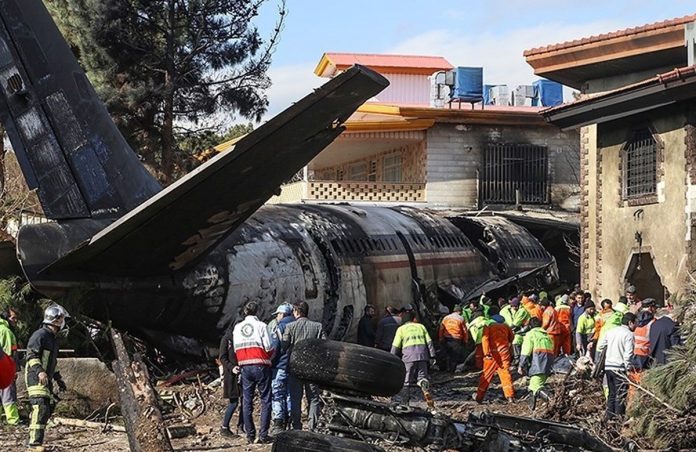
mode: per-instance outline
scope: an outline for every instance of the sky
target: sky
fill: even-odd
[[[442,56],[455,66],[483,66],[485,83],[513,86],[528,84],[537,79],[523,57],[523,50],[696,13],[696,3],[691,0],[526,0],[455,1],[451,0],[424,1],[420,0],[286,0],[287,15],[283,31],[269,72],[273,85],[268,92],[270,103],[265,120],[274,116],[327,80],[314,76],[313,71],[324,52],[387,53]],[[255,22],[264,36],[269,36],[278,15],[278,0],[267,0]]]

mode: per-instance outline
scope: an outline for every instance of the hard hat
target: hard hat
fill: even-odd
[[[58,327],[59,331],[65,329],[65,323],[66,319],[70,317],[69,313],[60,304],[53,303],[46,308],[44,312],[43,324],[50,324]]]

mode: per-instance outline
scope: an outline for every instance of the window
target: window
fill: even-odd
[[[363,162],[359,163],[351,164],[348,168],[348,181],[367,181],[367,163]]]
[[[398,183],[402,181],[401,156],[400,154],[394,154],[383,157],[383,176],[382,180],[385,182],[396,182]]]
[[[481,178],[481,194],[483,202],[490,203],[512,204],[516,202],[516,194],[519,189],[522,204],[543,204],[548,203],[548,151],[546,147],[527,144],[512,144],[490,143],[484,152],[483,167]]]
[[[657,144],[652,134],[649,129],[645,128],[635,132],[624,148],[623,174],[624,185],[623,190],[625,198],[633,198],[656,194],[657,174]]]
[[[377,161],[373,160],[369,163],[368,181],[375,182],[377,179]]]

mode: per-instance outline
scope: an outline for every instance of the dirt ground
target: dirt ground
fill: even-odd
[[[532,416],[527,401],[526,380],[518,377],[515,382],[517,401],[509,403],[505,400],[499,385],[496,380],[488,392],[483,404],[477,404],[472,398],[478,384],[479,372],[451,374],[435,372],[432,376],[432,390],[437,409],[455,419],[465,421],[470,412],[479,412],[484,410],[522,416]],[[191,421],[198,433],[183,439],[173,439],[172,444],[175,451],[220,451],[229,450],[252,451],[271,451],[271,445],[248,445],[244,436],[236,438],[222,438],[218,432],[225,405],[219,388],[208,395],[206,410],[201,416]],[[129,450],[126,433],[114,432],[103,433],[91,428],[48,425],[45,444],[51,451],[99,451],[120,452]],[[0,451],[24,451],[28,432],[27,426],[13,427],[2,425],[0,429]],[[168,423],[178,423],[182,418],[175,418],[173,413],[167,418],[172,418]],[[231,424],[236,426],[237,418],[236,412]],[[422,399],[415,405],[426,407]]]

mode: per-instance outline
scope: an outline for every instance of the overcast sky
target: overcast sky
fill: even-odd
[[[270,70],[273,86],[269,92],[270,106],[266,119],[272,117],[325,81],[312,73],[323,52],[390,53],[444,56],[453,66],[484,66],[484,83],[499,83],[514,86],[531,83],[536,78],[522,56],[523,50],[696,13],[696,3],[691,0],[611,0],[490,0],[486,1],[452,0],[425,1],[421,0],[287,0],[288,17]],[[256,23],[267,36],[277,15],[277,0],[268,0]]]

